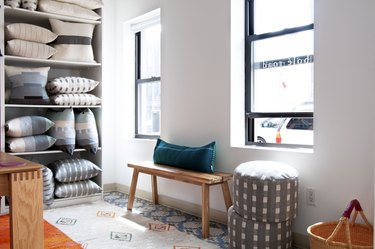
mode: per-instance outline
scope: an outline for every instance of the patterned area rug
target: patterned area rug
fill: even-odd
[[[151,210],[150,206],[137,198],[134,212],[127,212],[126,208],[110,204],[106,202],[102,201],[60,208],[56,208],[44,211],[44,219],[66,234],[73,240],[79,243],[85,249],[118,249],[133,248],[156,249],[212,249],[219,248],[217,245],[201,239],[190,233],[181,232],[174,224],[178,223],[164,223],[156,219],[151,219],[145,215],[145,210]],[[106,200],[125,199],[123,194],[116,192],[117,193],[106,193]],[[165,214],[159,208],[160,215]]]
[[[167,224],[181,232],[192,235],[200,239],[202,238],[201,218],[185,213],[175,209],[160,205],[156,205],[149,201],[139,198],[135,198],[133,209],[140,214],[155,221],[158,221]],[[210,237],[204,240],[216,246],[213,248],[221,248],[225,249],[228,248],[228,235],[227,226],[216,222],[210,222]],[[104,200],[109,203],[126,209],[128,199],[128,195],[123,193],[114,191],[115,192],[108,192],[104,193]]]

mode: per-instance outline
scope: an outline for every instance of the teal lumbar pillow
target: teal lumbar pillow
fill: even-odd
[[[166,142],[161,139],[158,139],[155,148],[153,157],[154,163],[168,165],[191,170],[212,173],[214,172],[214,165],[216,154],[216,145],[214,141],[204,146],[196,147],[190,147],[172,144]]]

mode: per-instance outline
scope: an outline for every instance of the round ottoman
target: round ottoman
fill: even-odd
[[[244,218],[235,212],[233,205],[228,211],[228,226],[229,248],[252,249],[256,248],[263,249],[289,249],[292,247],[292,243],[291,220],[287,220],[282,222],[275,223],[259,222]]]
[[[251,161],[239,165],[234,172],[234,185],[233,208],[236,213],[246,219],[261,222],[282,222],[294,219],[297,214],[298,182],[298,172],[292,167],[286,164],[273,161]]]

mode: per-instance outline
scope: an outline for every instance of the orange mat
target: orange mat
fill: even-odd
[[[83,249],[79,244],[75,242],[65,234],[61,231],[46,221],[44,221],[44,236],[45,236],[44,240],[45,244],[44,248],[55,249],[67,249],[65,248],[74,249]],[[9,219],[9,215],[0,216],[0,249],[10,249],[10,240]]]

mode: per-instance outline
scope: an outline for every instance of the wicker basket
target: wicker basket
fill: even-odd
[[[354,249],[373,249],[373,229],[363,212],[362,208],[357,200],[352,200],[344,212],[343,215],[338,222],[323,222],[317,223],[308,227],[307,231],[309,235],[310,247],[312,249],[341,249],[345,248]],[[359,212],[366,224],[359,224],[355,223],[358,213]],[[350,216],[354,207],[356,209],[351,222],[349,222]]]

